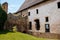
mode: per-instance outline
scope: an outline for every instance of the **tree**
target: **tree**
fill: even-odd
[[[4,24],[7,19],[7,14],[2,8],[0,3],[0,31],[4,30]]]

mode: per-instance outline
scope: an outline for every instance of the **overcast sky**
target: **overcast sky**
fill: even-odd
[[[9,12],[13,13],[17,11],[21,6],[25,0],[0,0],[1,4],[5,2],[8,2],[8,14]]]

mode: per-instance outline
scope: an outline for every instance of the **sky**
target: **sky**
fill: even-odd
[[[18,11],[21,6],[24,2],[26,0],[0,0],[0,2],[1,4],[5,2],[9,3],[8,4],[8,13],[13,13]]]

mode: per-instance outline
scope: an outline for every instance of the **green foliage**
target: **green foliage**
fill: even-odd
[[[0,30],[3,30],[5,21],[7,20],[7,14],[2,8],[0,4]]]
[[[15,32],[17,31],[16,26],[13,27],[13,28],[14,33]]]

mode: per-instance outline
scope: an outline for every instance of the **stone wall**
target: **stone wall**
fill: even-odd
[[[13,30],[13,27],[16,26],[17,30],[17,31],[24,32],[24,31],[27,32],[27,16],[25,17],[20,16],[22,15],[16,16],[12,15],[14,14],[9,14],[8,17],[7,21],[6,21],[4,29],[11,30]]]
[[[44,38],[56,39],[60,39],[60,34],[50,33],[46,33],[34,32],[29,31],[28,34],[32,35],[37,37]]]

